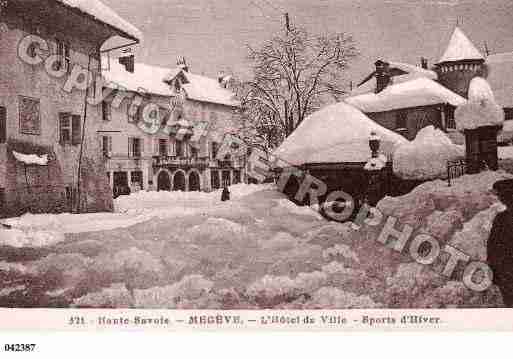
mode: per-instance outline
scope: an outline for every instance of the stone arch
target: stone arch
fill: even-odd
[[[169,191],[171,190],[171,177],[169,171],[165,169],[161,169],[157,175],[157,190],[160,191],[162,190]]]
[[[190,170],[188,174],[188,191],[200,191],[201,189],[201,177],[198,171],[196,170]]]
[[[182,170],[178,170],[174,173],[173,177],[172,186],[173,191],[186,191],[187,189],[186,173]]]

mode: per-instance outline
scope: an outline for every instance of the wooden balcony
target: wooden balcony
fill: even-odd
[[[203,169],[209,166],[209,161],[207,157],[187,157],[169,156],[165,156],[160,155],[152,157],[152,163],[153,167],[163,167],[171,169],[186,168],[196,168]]]

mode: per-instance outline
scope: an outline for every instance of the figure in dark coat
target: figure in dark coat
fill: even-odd
[[[225,201],[230,200],[230,193],[227,186],[226,185],[223,189],[221,197],[221,201]]]
[[[494,277],[493,281],[499,287],[502,294],[504,303],[506,307],[513,307],[513,180],[503,180],[495,183],[493,188],[502,203],[506,206],[506,210],[498,214],[493,222],[491,231],[487,246],[487,253],[488,263],[493,272]]]

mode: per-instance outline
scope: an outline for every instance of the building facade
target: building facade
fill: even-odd
[[[237,128],[233,114],[238,102],[233,100],[234,94],[226,88],[222,79],[214,79],[190,73],[186,66],[173,69],[163,68],[141,64],[135,64],[134,73],[127,73],[114,59],[108,71],[103,72],[107,80],[118,85],[118,89],[104,102],[103,120],[98,139],[105,157],[107,176],[115,195],[141,190],[211,191],[244,180],[244,163],[243,158],[230,157],[219,159],[217,154],[225,135],[230,134]],[[145,113],[151,117],[152,108],[160,126],[158,131],[146,131],[140,127]],[[120,97],[126,99],[116,106],[115,97],[120,91],[124,92]],[[139,104],[134,103],[136,98],[144,98]]]
[[[511,80],[513,76],[513,56],[509,54],[500,54],[484,57],[460,28],[456,27],[443,54],[437,63],[429,71],[426,59],[421,59],[421,66],[381,61],[375,62],[376,70],[371,74],[351,93],[346,102],[354,105],[380,124],[399,133],[412,140],[420,129],[430,124],[447,132],[454,141],[462,144],[463,138],[455,129],[454,113],[455,107],[461,104],[467,97],[470,81],[477,76],[488,78],[499,104],[504,108],[506,119],[513,118],[513,94]],[[399,89],[400,96],[396,95]]]
[[[0,26],[0,50],[2,54],[0,69],[0,211],[4,216],[26,212],[69,210],[70,199],[80,186],[83,194],[79,208],[88,211],[108,210],[112,208],[112,199],[105,196],[103,189],[108,185],[103,176],[95,176],[101,169],[100,153],[96,139],[96,132],[101,122],[101,108],[86,101],[86,94],[93,96],[94,87],[87,91],[84,79],[94,79],[101,69],[100,48],[112,36],[119,36],[132,42],[139,41],[140,32],[98,1],[77,2],[50,0],[36,1],[10,0],[2,4]],[[14,152],[29,155],[44,155],[48,160],[45,166],[21,161],[14,156]],[[83,175],[79,184],[79,166]]]

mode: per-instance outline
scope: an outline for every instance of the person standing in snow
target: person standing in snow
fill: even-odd
[[[221,200],[222,201],[226,201],[230,200],[230,193],[227,186],[225,185],[222,191]]]
[[[506,206],[506,210],[498,214],[493,221],[491,232],[487,244],[487,253],[488,263],[493,272],[493,281],[500,289],[505,307],[513,307],[513,179],[497,181],[492,187],[502,203]]]

